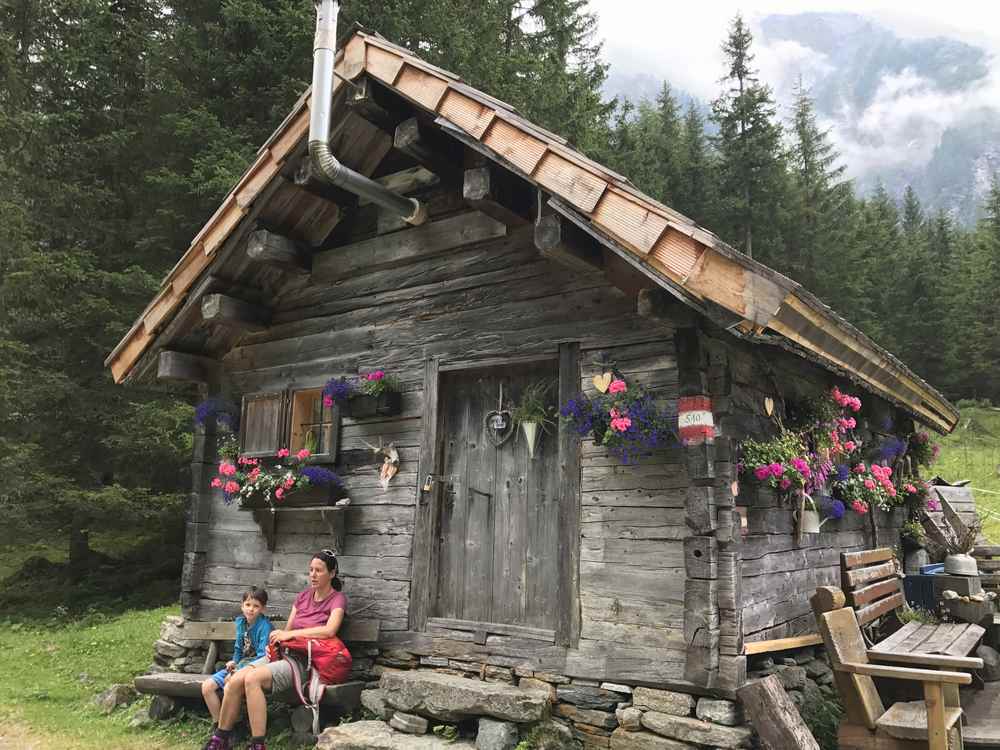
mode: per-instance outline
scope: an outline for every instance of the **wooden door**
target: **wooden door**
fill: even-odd
[[[547,402],[556,405],[557,362],[446,372],[441,375],[440,409],[442,492],[438,558],[439,562],[433,617],[553,630],[558,620],[558,563],[559,472],[556,424],[540,436],[532,459],[523,432],[518,427],[508,440],[497,447],[487,436],[486,416],[497,408],[502,384],[505,409],[512,411],[525,386],[543,379],[553,384]]]

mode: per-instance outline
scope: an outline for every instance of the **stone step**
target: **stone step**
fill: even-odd
[[[379,688],[386,704],[397,710],[449,722],[484,716],[517,723],[540,721],[547,716],[549,705],[548,695],[542,691],[526,690],[503,683],[488,682],[429,671],[386,672],[382,675]]]
[[[413,735],[396,732],[384,721],[358,721],[327,728],[320,734],[315,747],[319,750],[475,750],[475,745],[465,741],[449,741],[434,735]]]

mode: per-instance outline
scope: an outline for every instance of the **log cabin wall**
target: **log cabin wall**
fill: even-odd
[[[863,404],[857,435],[869,446],[882,439],[871,431],[874,425],[882,432],[892,419],[893,430],[905,436],[913,425],[911,420],[882,399],[847,386],[825,370],[774,346],[750,346],[707,324],[703,328],[706,374],[720,436],[716,443],[716,496],[732,498],[732,505],[747,509],[748,534],[740,535],[738,515],[734,520],[734,533],[719,541],[720,660],[737,659],[745,642],[770,640],[815,632],[815,623],[808,599],[818,585],[840,585],[839,553],[881,546],[897,546],[905,512],[900,508],[891,513],[877,512],[878,536],[873,533],[871,518],[848,510],[842,519],[827,521],[819,534],[807,534],[797,543],[792,505],[768,490],[756,488],[752,482],[741,481],[735,499],[731,490],[735,474],[736,447],[743,438],[773,435],[773,424],[765,410],[765,397],[773,398],[775,413],[783,414],[786,402],[800,401],[827,393],[839,381],[842,388],[861,397]]]
[[[425,655],[511,666],[529,661],[536,670],[636,684],[688,686],[685,611],[685,540],[691,533],[685,522],[689,478],[681,449],[667,450],[627,467],[588,440],[579,443],[579,528],[577,576],[571,581],[574,630],[569,648],[491,634],[484,644],[471,643],[469,633],[415,632],[411,629],[415,513],[424,471],[420,447],[424,432],[426,362],[448,365],[559,355],[561,343],[579,344],[579,389],[592,395],[592,378],[614,363],[629,380],[672,402],[677,396],[677,368],[671,322],[637,315],[635,297],[611,285],[604,275],[573,272],[542,257],[533,242],[532,226],[508,227],[464,205],[459,197],[442,189],[427,195],[432,217],[428,226],[410,229],[370,213],[351,222],[339,247],[314,254],[311,275],[255,265],[235,251],[218,274],[257,291],[273,308],[268,329],[246,335],[223,358],[223,378],[212,390],[232,396],[276,389],[317,387],[333,377],[379,368],[399,376],[403,385],[403,413],[393,418],[342,421],[337,470],[345,480],[351,498],[341,570],[353,612],[380,619],[383,645]],[[196,459],[203,476],[193,497],[188,550],[190,575],[185,576],[185,614],[202,619],[229,618],[247,585],[265,585],[271,594],[269,609],[282,617],[304,584],[309,554],[330,542],[317,520],[281,520],[274,550],[270,552],[249,513],[227,505],[208,486],[214,459],[206,447]],[[380,488],[368,443],[395,442],[401,457],[400,471],[386,492]]]

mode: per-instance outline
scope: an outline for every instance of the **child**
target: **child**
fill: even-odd
[[[266,648],[273,625],[263,613],[266,607],[268,596],[264,589],[252,587],[244,593],[241,606],[242,614],[236,618],[236,635],[232,659],[220,670],[202,683],[202,692],[205,702],[214,722],[218,722],[221,705],[221,694],[230,675],[260,659],[266,661]]]

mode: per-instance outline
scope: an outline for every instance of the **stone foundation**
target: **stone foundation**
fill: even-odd
[[[365,681],[369,688],[361,694],[368,721],[342,725],[325,731],[320,747],[339,750],[362,746],[367,741],[408,748],[419,735],[425,739],[412,747],[436,747],[438,738],[428,732],[444,722],[457,725],[465,735],[480,734],[484,740],[474,745],[481,750],[511,750],[518,742],[530,737],[545,749],[672,750],[736,749],[753,747],[755,738],[737,701],[646,687],[578,678],[515,667],[502,667],[442,657],[419,656],[397,649],[356,649],[352,679]],[[796,706],[836,697],[832,673],[822,647],[752,657],[748,665],[748,680],[776,674]],[[207,642],[184,638],[184,618],[170,616],[163,624],[155,648],[153,672],[174,671],[201,673],[207,651]],[[357,723],[364,737],[354,736],[349,727]],[[408,717],[427,719],[426,735],[419,731],[425,725]],[[227,656],[220,649],[219,666]],[[534,708],[545,705],[540,714]]]

